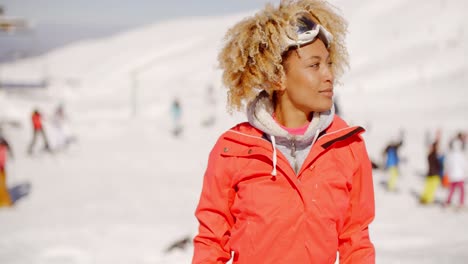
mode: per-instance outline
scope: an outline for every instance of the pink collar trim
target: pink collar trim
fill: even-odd
[[[286,127],[279,123],[274,113],[272,116],[274,120],[278,125],[289,133],[289,134],[294,135],[304,135],[307,130],[307,129],[309,126],[310,122],[308,122],[304,125],[300,127],[296,128],[292,128]]]

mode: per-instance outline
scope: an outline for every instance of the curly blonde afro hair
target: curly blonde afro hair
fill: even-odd
[[[228,30],[225,37],[225,45],[218,57],[220,66],[223,71],[223,83],[228,89],[228,111],[241,110],[243,106],[255,97],[260,90],[265,90],[271,95],[273,91],[279,89],[285,77],[285,70],[283,66],[284,55],[288,48],[285,37],[289,36],[298,39],[294,24],[297,20],[298,14],[308,13],[330,32],[333,36],[333,40],[328,48],[333,65],[332,70],[336,78],[340,77],[348,65],[348,55],[345,45],[345,37],[347,29],[347,23],[337,12],[335,7],[322,0],[282,0],[278,8],[270,4],[256,14],[241,21]]]

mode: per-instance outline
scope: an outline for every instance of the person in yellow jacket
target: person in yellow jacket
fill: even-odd
[[[10,195],[8,191],[6,180],[6,166],[7,156],[8,154],[12,155],[12,152],[9,144],[5,138],[0,134],[0,207],[5,207],[10,206],[12,205],[12,201]]]
[[[375,264],[375,251],[369,235],[369,226],[374,217],[374,196],[371,163],[362,137],[363,127],[349,126],[336,114],[333,106],[334,84],[348,62],[344,42],[346,23],[331,5],[319,0],[282,1],[278,7],[268,5],[254,16],[243,20],[232,27],[226,35],[226,43],[219,56],[224,84],[228,89],[228,105],[233,110],[241,110],[245,104],[248,122],[241,123],[221,135],[210,154],[199,201],[195,214],[199,222],[199,230],[194,240],[194,252],[192,263],[199,264],[205,263],[262,264],[292,263],[297,264],[321,263],[334,264],[338,253],[341,264]]]

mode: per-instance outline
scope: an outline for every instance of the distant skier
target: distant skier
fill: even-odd
[[[183,128],[181,122],[182,112],[182,108],[178,98],[175,98],[172,103],[171,108],[171,114],[173,121],[173,132],[172,130],[173,135],[177,137],[178,136],[182,133]]]
[[[464,206],[465,185],[465,180],[467,177],[468,165],[465,156],[463,152],[463,142],[461,137],[458,137],[451,141],[448,153],[447,153],[445,161],[445,166],[448,177],[449,177],[450,185],[449,193],[445,205],[446,206],[450,205],[453,194],[458,189],[460,193],[460,199],[459,208]]]
[[[49,144],[48,139],[44,130],[42,116],[40,112],[36,109],[35,109],[32,114],[31,119],[33,127],[33,134],[31,142],[29,145],[28,150],[28,154],[32,155],[36,141],[38,136],[41,136],[44,142],[44,150],[48,151],[52,151]]]
[[[202,126],[206,127],[211,126],[216,122],[216,101],[214,93],[214,89],[213,85],[209,84],[207,87],[205,96],[204,100],[205,102],[206,112],[207,110],[206,115],[202,121]]]
[[[0,207],[8,207],[12,205],[12,201],[7,187],[6,180],[7,175],[6,174],[6,166],[7,158],[8,154],[11,158],[13,155],[13,153],[11,148],[9,144],[5,138],[0,134]]]
[[[404,135],[401,131],[399,139],[393,140],[385,147],[384,151],[385,159],[386,157],[385,166],[386,169],[389,173],[389,178],[387,182],[387,189],[390,191],[395,191],[397,183],[398,178],[400,174],[399,169],[400,160],[399,153],[400,148],[403,144],[403,139]]]
[[[51,124],[54,132],[52,136],[53,141],[52,148],[55,150],[62,150],[68,147],[70,143],[76,140],[73,136],[68,133],[70,132],[66,130],[66,124],[67,118],[63,104],[59,104],[56,108],[52,117]]]
[[[63,123],[65,120],[65,115],[64,106],[61,104],[59,104],[56,108],[54,112],[53,120],[53,124],[58,127],[63,125]]]
[[[467,134],[465,132],[459,132],[456,137],[461,143],[461,147],[464,152],[466,150]]]
[[[441,169],[441,163],[439,157],[439,140],[436,140],[431,146],[430,151],[427,158],[428,162],[428,171],[423,192],[420,197],[420,204],[432,204],[435,199],[435,193],[441,181],[440,173]]]

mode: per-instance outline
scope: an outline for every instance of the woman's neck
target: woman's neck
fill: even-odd
[[[278,123],[286,127],[291,128],[298,128],[302,127],[310,122],[312,118],[313,114],[314,113],[309,113],[307,114],[299,110],[295,109],[295,111],[285,111],[285,109],[279,105],[278,105],[275,110],[274,114],[276,119]]]

